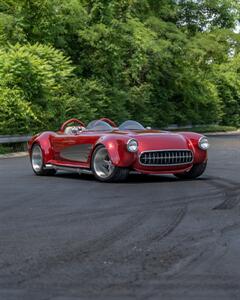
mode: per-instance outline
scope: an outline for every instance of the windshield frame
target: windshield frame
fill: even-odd
[[[115,129],[108,123],[102,120],[94,120],[92,121],[87,125],[85,130],[90,131],[111,131]]]
[[[146,130],[146,128],[140,123],[134,120],[127,120],[120,124],[121,125],[117,128],[119,128],[119,130]],[[136,127],[133,126],[136,125]]]

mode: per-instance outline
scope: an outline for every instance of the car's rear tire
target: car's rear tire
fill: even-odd
[[[57,170],[53,169],[46,169],[43,158],[43,153],[41,148],[40,145],[36,144],[34,144],[31,151],[31,156],[30,156],[32,168],[35,174],[37,175],[44,176],[50,176],[55,174]]]
[[[207,162],[204,162],[200,164],[194,164],[190,170],[190,171],[182,173],[179,173],[173,174],[177,177],[183,179],[194,179],[202,175],[204,172],[206,168],[207,164]]]
[[[127,168],[121,168],[113,165],[110,158],[107,149],[102,145],[98,145],[100,146],[97,146],[93,153],[91,163],[91,168],[95,178],[103,182],[121,182],[125,180],[127,178],[129,171]]]

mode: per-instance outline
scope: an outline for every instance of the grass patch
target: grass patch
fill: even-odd
[[[26,151],[27,149],[26,143],[12,143],[10,144],[0,144],[0,155],[3,154],[13,153],[18,152]]]
[[[8,146],[2,145],[0,145],[0,154],[5,154],[13,152],[12,148]]]

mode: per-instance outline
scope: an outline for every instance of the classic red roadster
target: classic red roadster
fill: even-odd
[[[165,131],[148,129],[143,127],[140,123],[131,120],[123,122],[118,128],[114,122],[107,118],[103,118],[91,122],[85,127],[84,123],[77,119],[71,119],[65,122],[57,132],[45,132],[36,135],[29,141],[28,146],[33,171],[38,175],[53,175],[59,170],[72,171],[80,173],[89,173],[94,174],[97,179],[105,182],[122,181],[126,179],[129,172],[133,171],[145,174],[173,174],[180,178],[191,179],[201,176],[205,169],[207,164],[207,151],[209,144],[206,137],[196,133],[188,132],[174,133]]]

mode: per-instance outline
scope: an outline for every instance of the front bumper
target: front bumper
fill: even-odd
[[[133,166],[133,169],[138,172],[145,174],[170,174],[181,173],[189,171],[192,167],[192,164],[188,164],[171,166],[145,166],[141,165],[137,160]]]

